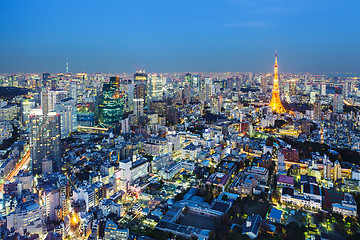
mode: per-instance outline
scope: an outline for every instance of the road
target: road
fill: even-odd
[[[12,172],[6,177],[4,181],[0,186],[0,191],[3,191],[5,181],[8,180],[10,180],[9,181],[13,179],[13,177],[17,175],[24,165],[29,163],[30,159],[30,150],[28,150],[21,160],[16,165],[16,166]]]

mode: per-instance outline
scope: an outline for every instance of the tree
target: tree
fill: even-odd
[[[281,196],[279,192],[278,191],[274,191],[271,195],[271,198],[272,202],[276,203],[280,202]]]

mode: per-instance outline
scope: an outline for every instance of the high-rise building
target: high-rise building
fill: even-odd
[[[200,82],[200,76],[198,75],[193,75],[192,78],[192,85],[190,86],[194,87],[198,87]]]
[[[136,86],[135,84],[134,97],[134,98],[141,99],[139,98],[144,99],[144,102],[146,102],[147,95],[146,86],[147,85],[141,84],[137,84]]]
[[[167,105],[165,101],[154,101],[150,102],[150,110],[153,111],[158,114],[162,116],[166,116],[167,114]]]
[[[309,102],[311,105],[315,103],[316,101],[316,92],[315,91],[311,91],[310,94],[310,101]]]
[[[333,177],[334,182],[336,182],[340,179],[342,178],[342,173],[341,175],[342,171],[341,166],[339,161],[337,160],[334,165],[334,179]]]
[[[295,79],[291,79],[290,81],[289,79],[289,95],[292,96],[296,95],[296,81]]]
[[[123,116],[124,104],[124,96],[120,89],[120,81],[119,77],[110,77],[110,82],[103,84],[102,100],[99,106],[100,114],[100,119],[99,119],[102,124],[108,125],[112,125],[117,123],[121,120]]]
[[[204,101],[208,103],[210,103],[211,97],[213,93],[213,83],[212,78],[205,78],[204,96]]]
[[[55,111],[55,105],[60,102],[60,100],[64,99],[68,97],[68,92],[66,91],[61,90],[57,91],[49,90],[41,93],[41,106],[45,115],[49,112],[51,112]]]
[[[267,91],[267,78],[262,76],[260,76],[261,80],[260,81],[261,87],[261,91],[262,93],[266,93]]]
[[[139,71],[138,69],[134,75],[134,84],[145,84],[143,85],[147,86],[148,76],[146,72],[145,74],[145,70],[139,69]]]
[[[42,77],[43,81],[43,86],[47,86],[49,81],[51,80],[51,78],[50,73],[43,73],[43,79]]]
[[[342,95],[338,94],[336,94],[334,95],[333,104],[333,112],[338,113],[342,113],[343,111],[343,99]]]
[[[274,80],[272,93],[272,97],[270,102],[269,105],[272,108],[273,112],[280,113],[285,113],[286,111],[281,102],[280,98],[279,85],[278,72],[277,57],[277,53],[275,57],[274,76]]]
[[[326,94],[326,83],[325,85],[324,83],[320,85],[320,94],[323,96],[327,95]]]
[[[314,120],[319,121],[321,120],[321,104],[320,102],[316,102],[315,101],[313,110],[314,112]]]
[[[350,80],[346,80],[343,85],[342,91],[343,97],[346,101],[352,93],[352,81]]]
[[[35,103],[34,101],[30,101],[27,99],[21,102],[21,122],[24,127],[28,128],[30,117],[30,113],[31,109],[35,107]]]
[[[213,96],[211,97],[211,101],[210,112],[213,114],[219,114],[221,112],[222,102],[222,97],[221,95],[219,96]]]
[[[33,175],[42,173],[42,162],[45,158],[49,159],[53,161],[53,167],[54,171],[58,171],[61,166],[60,138],[60,115],[53,112],[44,115],[41,109],[32,109],[30,115],[30,146],[31,166]]]
[[[162,75],[160,74],[152,74],[151,76],[150,74],[149,91],[148,90],[149,94],[150,101],[157,100],[162,100],[163,96],[163,84]]]
[[[74,99],[75,103],[77,103],[77,82],[74,78],[74,80],[71,80],[69,84],[69,97],[73,99]]]
[[[133,99],[133,103],[134,105],[133,110],[135,115],[138,116],[143,116],[144,114],[144,99],[140,99],[142,98],[138,99]]]
[[[77,111],[75,103],[75,100],[72,98],[65,98],[67,99],[60,100],[60,102],[56,104],[56,112],[61,115],[60,116],[61,132],[61,137],[63,138],[69,136],[69,134],[76,131],[77,129]]]
[[[186,73],[184,77],[184,84],[187,84],[192,85],[192,77],[190,73]]]
[[[331,179],[332,163],[330,162],[326,162],[324,165],[324,178],[327,179]]]

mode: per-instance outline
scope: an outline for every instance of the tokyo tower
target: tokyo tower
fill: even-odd
[[[287,112],[286,111],[286,110],[282,104],[280,99],[279,88],[278,70],[277,59],[277,53],[275,56],[274,76],[274,80],[272,93],[272,97],[270,102],[269,105],[273,111],[274,112],[279,114]]]

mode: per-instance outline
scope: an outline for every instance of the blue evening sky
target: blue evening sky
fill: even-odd
[[[2,0],[0,4],[0,72],[63,72],[68,57],[71,72],[134,72],[137,67],[144,67],[148,72],[201,71],[224,72],[230,71],[249,72],[272,72],[275,49],[279,52],[279,71],[287,72],[360,72],[360,1],[356,0],[189,0],[169,0],[165,1],[151,0],[137,1],[105,0]]]

